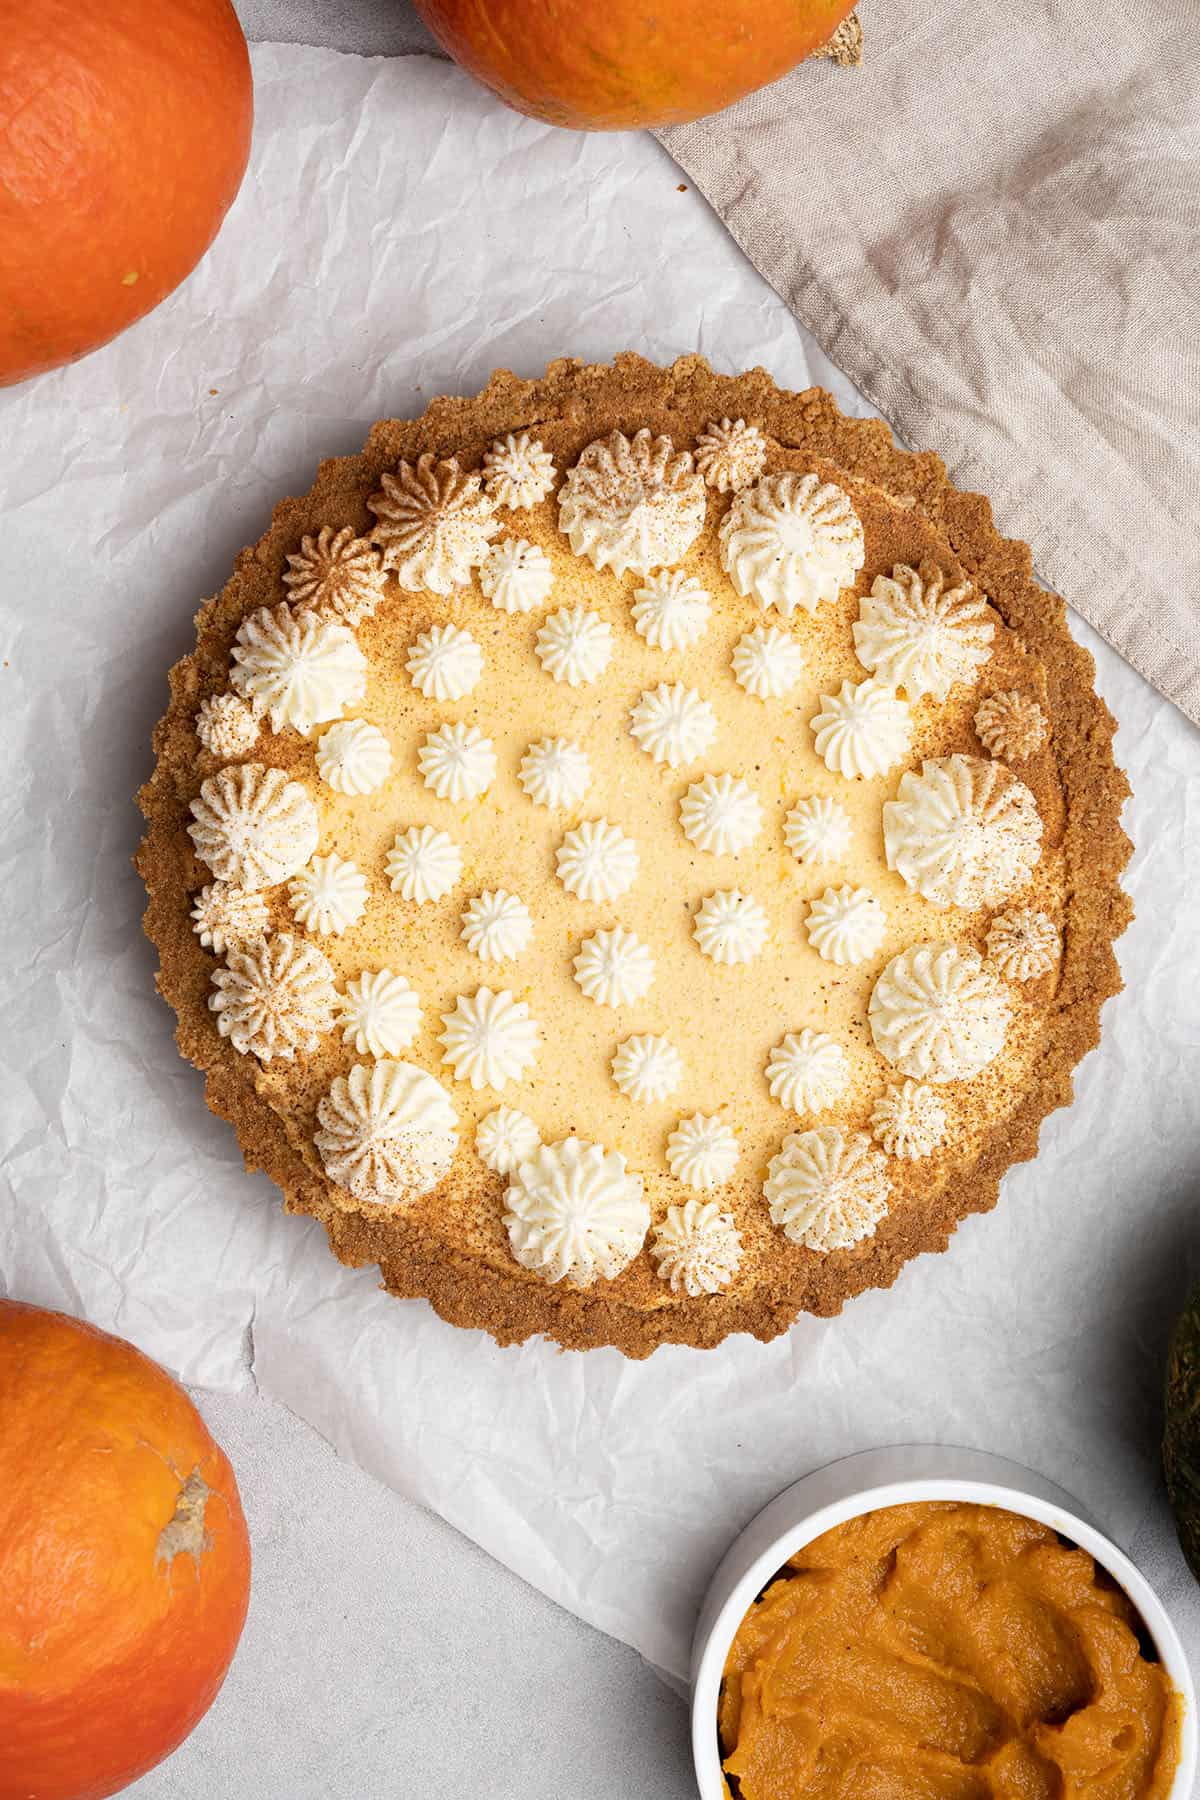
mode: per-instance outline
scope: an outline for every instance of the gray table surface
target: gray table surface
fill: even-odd
[[[394,1800],[623,1800],[634,1794],[676,1800],[694,1798],[686,1708],[634,1652],[588,1627],[520,1581],[454,1530],[339,1458],[311,1429],[271,1402],[197,1394],[197,1401],[237,1471],[254,1548],[253,1598],[242,1644],[216,1704],[180,1750],[127,1792],[138,1800]]]
[[[249,39],[322,45],[363,55],[395,55],[434,49],[431,37],[406,0],[235,0],[236,9]]]
[[[176,1755],[129,1791],[144,1800],[375,1800],[412,1793],[434,1800],[614,1800],[634,1793],[675,1800],[694,1795],[684,1706],[633,1652],[593,1631],[533,1591],[448,1527],[342,1461],[307,1426],[265,1400],[196,1396],[238,1471],[255,1546],[254,1594],[244,1642],[216,1706]],[[397,55],[433,47],[406,0],[235,0],[249,37],[321,44],[361,54]],[[1158,1568],[1151,1554],[1146,1572],[1167,1587],[1181,1579],[1178,1560]]]

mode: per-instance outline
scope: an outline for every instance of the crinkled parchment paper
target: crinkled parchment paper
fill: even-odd
[[[893,1292],[865,1296],[833,1322],[806,1321],[767,1348],[740,1338],[709,1354],[667,1349],[639,1367],[608,1351],[567,1356],[540,1343],[503,1351],[335,1264],[316,1225],[283,1217],[270,1184],[244,1173],[231,1133],[204,1111],[200,1077],[178,1059],[140,925],[143,897],[129,860],[140,831],[132,795],[149,770],[149,737],[198,600],[221,586],[237,548],[260,535],[276,498],[308,487],[320,456],[355,449],[376,416],[419,412],[433,393],[476,390],[499,363],[529,375],[559,352],[600,360],[629,347],[662,361],[695,349],[729,371],[762,362],[785,385],[828,382],[850,410],[865,411],[649,137],[565,135],[515,117],[447,65],[416,58],[390,64],[269,45],[257,51],[258,121],[252,173],[216,247],[183,291],[121,341],[76,367],[0,395],[4,475],[2,704],[4,972],[0,1272],[8,1293],[75,1310],[133,1339],[192,1383],[231,1390],[255,1380],[382,1478],[438,1511],[539,1587],[678,1676],[704,1578],[734,1531],[783,1484],[832,1456],[887,1441],[932,1439],[988,1446],[1056,1477],[1123,1540],[1168,1541],[1155,1470],[1156,1401],[1163,1339],[1193,1254],[1200,1155],[1200,737],[1113,654],[1090,638],[1135,794],[1127,822],[1138,848],[1127,877],[1139,914],[1121,949],[1128,991],[1107,1008],[1105,1045],[1081,1068],[1076,1105],[1046,1126],[1040,1160],[1009,1175],[999,1210],[962,1227],[949,1254],[911,1266]]]

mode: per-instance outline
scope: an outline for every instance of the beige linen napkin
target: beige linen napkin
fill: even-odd
[[[1200,3],[1192,0],[870,0],[863,10],[865,61],[858,71],[815,62],[711,119],[662,131],[660,138],[788,305],[909,445],[940,451],[958,485],[988,493],[1003,531],[1029,541],[1041,574],[1163,693],[1200,724]]]

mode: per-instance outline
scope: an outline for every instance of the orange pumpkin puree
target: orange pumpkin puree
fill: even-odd
[[[725,1667],[718,1723],[730,1793],[756,1800],[1166,1800],[1179,1754],[1179,1703],[1130,1602],[1086,1552],[1064,1543],[1052,1529],[997,1508],[948,1502],[901,1505],[853,1519],[812,1542],[786,1565],[741,1622]]]

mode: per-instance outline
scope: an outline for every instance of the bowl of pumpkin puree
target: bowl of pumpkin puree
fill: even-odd
[[[1197,1758],[1195,1695],[1181,1644],[1161,1603],[1132,1563],[1058,1488],[1018,1466],[975,1452],[904,1447],[846,1459],[793,1485],[768,1506],[734,1544],[719,1569],[701,1616],[693,1656],[693,1743],[701,1800],[1192,1800]]]

